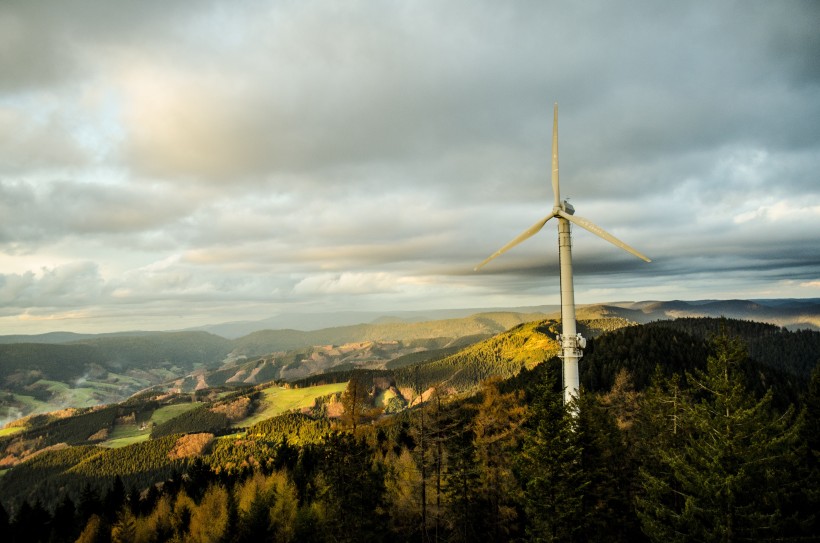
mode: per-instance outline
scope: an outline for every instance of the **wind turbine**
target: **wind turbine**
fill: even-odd
[[[558,338],[561,343],[561,356],[563,363],[564,404],[568,404],[572,398],[578,396],[579,380],[578,360],[584,355],[582,351],[586,345],[586,341],[576,329],[576,323],[572,267],[570,222],[577,225],[647,262],[652,261],[644,255],[588,220],[574,215],[574,209],[566,200],[560,201],[558,158],[558,107],[557,102],[554,106],[553,138],[552,147],[552,186],[554,197],[554,205],[550,213],[475,267],[476,271],[495,258],[539,232],[550,219],[556,218],[558,224],[562,333]]]

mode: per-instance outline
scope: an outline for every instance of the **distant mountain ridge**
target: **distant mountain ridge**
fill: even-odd
[[[627,301],[587,304],[578,304],[577,311],[586,318],[601,316],[616,316],[642,323],[680,317],[724,317],[765,322],[792,329],[804,328],[820,330],[820,298],[784,299],[716,300]],[[229,339],[238,339],[261,330],[287,330],[293,332],[312,332],[325,329],[366,324],[400,324],[464,318],[483,313],[529,313],[552,318],[560,315],[560,305],[538,305],[504,308],[475,308],[410,311],[359,311],[316,313],[296,313],[279,315],[262,320],[225,322],[183,329],[177,332],[203,331]],[[152,334],[156,332],[135,330],[103,334],[81,334],[58,331],[33,335],[0,335],[0,344],[17,343],[65,343],[102,337],[132,336]]]
[[[781,299],[662,301],[616,302],[578,305],[578,311],[583,313],[585,318],[595,318],[597,311],[601,312],[599,316],[616,316],[629,319],[639,323],[682,317],[723,317],[766,322],[791,329],[806,328],[820,331],[820,298],[798,299]],[[322,314],[300,314],[282,315],[258,321],[247,321],[216,324],[190,329],[206,331],[229,338],[237,338],[260,330],[291,329],[307,331],[366,323],[408,323],[461,318],[481,313],[533,313],[553,318],[560,315],[560,305],[540,305],[505,308],[482,308],[415,311],[373,312],[342,312]]]
[[[640,323],[686,317],[722,317],[768,323],[790,329],[805,329],[820,330],[820,299],[784,299],[782,300],[746,300],[650,301],[582,306],[580,313],[589,312],[601,312],[601,316],[619,316]]]

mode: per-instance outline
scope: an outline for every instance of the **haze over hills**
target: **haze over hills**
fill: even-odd
[[[585,314],[584,318],[595,318],[595,315],[623,317],[641,323],[671,318],[708,316],[755,320],[789,328],[799,328],[820,329],[820,298],[800,299],[721,300],[613,302],[598,304],[578,304],[578,312]],[[260,330],[293,329],[307,331],[365,323],[398,322],[416,322],[460,318],[480,313],[512,312],[517,313],[537,313],[551,318],[560,315],[560,305],[539,305],[507,308],[486,308],[381,312],[347,312],[311,313],[280,315],[259,321],[241,321],[216,324],[189,329],[206,331],[228,338],[237,338]]]

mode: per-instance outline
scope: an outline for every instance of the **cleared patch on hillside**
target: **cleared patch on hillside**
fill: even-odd
[[[298,410],[312,406],[316,398],[343,391],[346,386],[346,382],[300,388],[286,388],[276,385],[266,388],[262,390],[261,407],[251,416],[241,421],[242,426],[249,426],[289,411]]]

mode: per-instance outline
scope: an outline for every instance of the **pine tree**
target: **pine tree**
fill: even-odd
[[[530,540],[538,542],[568,542],[577,540],[577,532],[581,524],[582,502],[585,490],[589,483],[581,465],[581,449],[578,440],[577,419],[565,409],[561,391],[556,391],[554,371],[546,373],[532,392],[531,396],[523,446],[517,462],[517,470],[523,485],[525,510],[528,522],[527,534]]]
[[[75,543],[109,543],[111,540],[111,528],[105,519],[96,514],[92,514],[86,523],[84,528]]]
[[[74,503],[68,495],[64,494],[57,506],[56,506],[52,523],[52,534],[50,538],[52,542],[70,541],[74,541],[79,534],[76,522],[76,508]]]
[[[105,496],[102,501],[103,505],[103,511],[107,520],[112,523],[117,519],[117,515],[121,508],[126,498],[125,488],[122,480],[120,476],[116,475],[113,480],[111,489]]]
[[[582,516],[578,531],[579,540],[586,542],[635,542],[638,534],[637,521],[631,508],[632,496],[631,476],[633,465],[627,450],[623,432],[619,429],[615,416],[601,404],[595,395],[582,390],[578,403],[577,444],[581,452],[581,468],[587,485],[584,489],[582,501]]]
[[[346,388],[342,395],[341,401],[343,405],[344,411],[342,418],[343,422],[355,432],[358,425],[365,421],[370,411],[370,406],[369,389],[361,377],[355,375],[348,383]]]
[[[481,394],[482,399],[472,423],[477,463],[480,471],[480,484],[479,489],[483,513],[480,517],[484,526],[483,537],[490,541],[500,541],[512,539],[518,529],[517,516],[518,493],[519,485],[513,474],[512,467],[513,452],[518,443],[525,412],[520,394],[513,392],[503,394],[499,391],[496,380],[490,380],[483,384]]]
[[[743,387],[741,366],[746,360],[745,350],[739,340],[720,335],[712,340],[713,356],[708,357],[707,370],[686,374],[698,401],[683,403],[681,421],[686,430],[679,447],[658,447],[654,461],[655,470],[644,469],[641,474],[643,495],[636,501],[644,532],[654,541],[694,541],[719,542],[783,540],[795,519],[785,519],[779,505],[795,492],[794,476],[797,429],[792,411],[780,415],[771,409],[771,391],[757,401]]]
[[[0,533],[8,533],[9,527],[9,517],[7,512],[4,506],[0,502]]]
[[[11,527],[12,541],[25,542],[36,542],[40,541],[44,542],[48,540],[50,531],[51,516],[38,500],[35,500],[34,505],[25,500],[18,510]]]
[[[422,539],[416,534],[420,533],[421,519],[421,504],[419,499],[421,483],[421,472],[408,448],[403,448],[398,456],[391,451],[385,459],[385,477],[386,497],[390,526],[394,533],[400,534],[408,539]]]
[[[137,531],[136,524],[136,519],[133,513],[129,507],[123,507],[120,512],[117,520],[114,524],[111,530],[111,537],[112,543],[135,543]]]
[[[80,492],[77,508],[77,513],[81,523],[86,524],[93,515],[99,515],[103,513],[103,506],[100,500],[99,493],[87,483],[85,483]]]
[[[373,451],[364,439],[360,439],[349,433],[334,432],[327,436],[322,448],[324,453],[320,475],[324,483],[316,486],[324,487],[317,491],[317,500],[324,506],[327,523],[331,530],[331,537],[336,541],[352,541],[377,540],[381,535],[384,493],[384,478],[381,467],[373,463]]]
[[[449,541],[460,542],[470,542],[479,540],[482,535],[480,525],[480,514],[477,495],[480,484],[480,470],[475,460],[475,448],[472,431],[469,426],[469,422],[465,420],[462,424],[462,430],[454,434],[447,443],[448,463],[444,472],[443,489],[446,500],[446,510],[445,521],[450,534]]]

